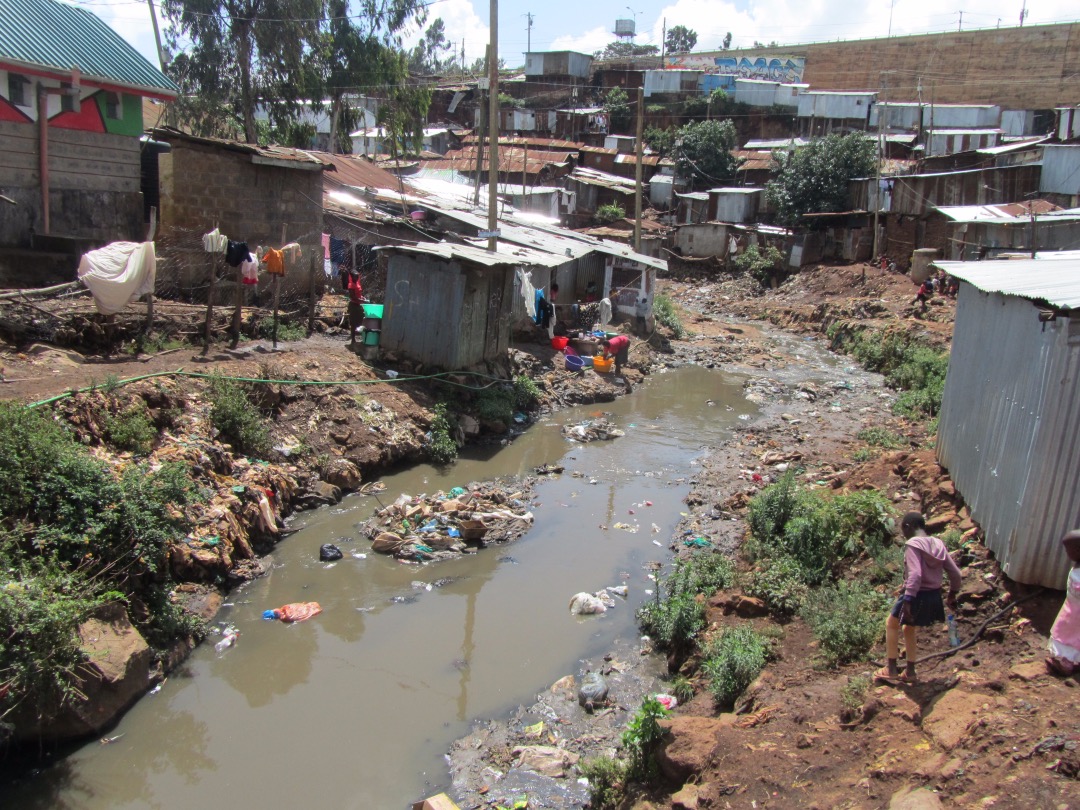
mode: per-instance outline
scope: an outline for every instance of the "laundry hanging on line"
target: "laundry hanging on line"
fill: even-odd
[[[84,254],[79,262],[78,277],[91,292],[99,313],[110,315],[120,311],[135,298],[154,291],[156,276],[156,258],[154,242],[115,242]]]
[[[215,227],[215,229],[204,235],[202,239],[205,251],[212,253],[220,253],[226,251],[228,243],[228,238]]]

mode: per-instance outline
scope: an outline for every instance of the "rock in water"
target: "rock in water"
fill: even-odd
[[[333,544],[325,544],[320,547],[320,561],[335,561],[342,558],[343,554],[339,548]]]
[[[578,691],[578,703],[590,713],[597,706],[603,705],[607,697],[609,688],[607,681],[600,673],[589,672],[583,678]]]

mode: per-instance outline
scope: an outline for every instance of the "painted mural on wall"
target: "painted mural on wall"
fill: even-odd
[[[749,55],[739,56],[719,54],[698,53],[671,56],[666,67],[670,69],[702,70],[707,73],[749,79],[759,79],[789,83],[801,83],[805,67],[805,57],[793,56],[761,56]]]
[[[64,129],[138,136],[142,134],[142,112],[141,99],[137,96],[125,93],[102,90],[84,85],[79,94],[79,105],[71,103],[57,95],[49,94],[47,101],[48,126]],[[62,84],[57,80],[26,77],[12,71],[0,69],[0,121],[34,124],[38,117],[36,84],[41,83],[50,88],[59,89]]]

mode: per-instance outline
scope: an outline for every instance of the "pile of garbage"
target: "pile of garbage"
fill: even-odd
[[[528,508],[528,500],[531,496],[529,482],[503,482],[471,483],[468,488],[455,487],[448,492],[439,491],[431,495],[411,496],[403,493],[391,504],[381,509],[363,525],[362,531],[372,542],[372,551],[392,555],[403,561],[419,562],[452,558],[489,543],[513,540],[525,533],[535,518]]]
[[[613,423],[603,418],[598,418],[571,425],[570,424],[562,426],[562,432],[565,437],[573,441],[584,443],[600,440],[608,440],[625,436],[625,432],[615,427]]]

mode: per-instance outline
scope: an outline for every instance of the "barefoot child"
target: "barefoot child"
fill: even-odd
[[[946,602],[951,610],[955,610],[956,594],[961,584],[961,574],[942,540],[926,534],[924,516],[918,512],[907,512],[902,519],[901,530],[906,540],[905,555],[905,575],[903,595],[896,603],[886,623],[887,666],[875,673],[875,680],[912,683],[917,680],[914,662],[917,658],[916,628],[930,626],[945,619],[942,595],[943,574],[948,574],[950,589]],[[904,631],[906,667],[902,674],[898,667],[900,627]]]
[[[1080,670],[1080,528],[1067,533],[1062,540],[1065,551],[1073,565],[1066,584],[1066,598],[1051,630],[1049,646],[1051,656],[1046,659],[1047,668],[1052,672],[1064,676],[1076,675]]]

